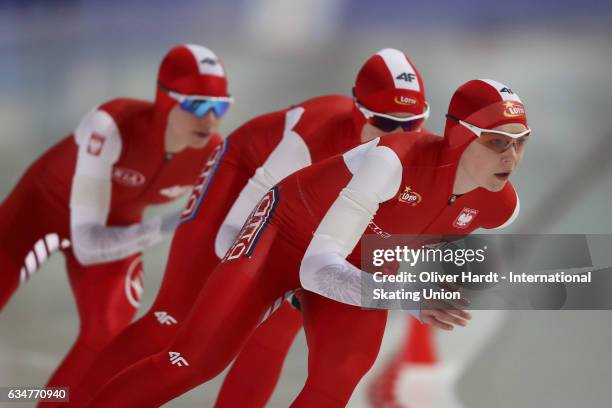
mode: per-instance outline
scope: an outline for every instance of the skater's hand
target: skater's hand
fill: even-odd
[[[464,292],[459,288],[453,285],[445,284],[439,286],[446,290],[461,292],[461,299],[451,302],[440,300],[422,300],[420,318],[422,322],[444,330],[453,330],[454,326],[466,326],[468,321],[472,318],[471,314],[462,308],[469,306],[470,302],[467,299]]]
[[[467,326],[467,320],[470,320],[472,317],[470,313],[460,309],[453,309],[451,305],[443,301],[438,300],[434,301],[424,301],[423,306],[427,308],[421,309],[420,320],[424,323],[445,330],[453,330],[454,326]],[[433,305],[430,303],[438,303],[438,305]]]

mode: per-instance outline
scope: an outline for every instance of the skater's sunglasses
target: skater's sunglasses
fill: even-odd
[[[519,133],[511,133],[493,129],[484,129],[459,119],[447,113],[446,118],[456,122],[468,129],[478,137],[477,142],[498,153],[502,153],[509,149],[513,144],[516,152],[521,152],[528,140],[531,130],[529,128]]]
[[[395,130],[399,127],[401,127],[403,131],[413,131],[417,130],[422,126],[429,116],[429,105],[425,103],[425,110],[422,114],[406,117],[399,117],[371,111],[366,108],[357,101],[355,99],[355,103],[357,107],[364,115],[368,123],[384,132],[391,132]]]
[[[212,110],[215,116],[218,118],[222,117],[228,110],[234,100],[231,96],[223,97],[188,95],[184,95],[173,91],[163,86],[159,85],[161,89],[168,93],[169,96],[177,101],[182,110],[193,114],[199,117],[203,117]]]

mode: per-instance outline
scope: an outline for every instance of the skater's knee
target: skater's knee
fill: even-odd
[[[349,388],[356,386],[364,375],[370,370],[376,360],[377,352],[366,352],[360,351],[349,353],[340,353],[343,355],[337,355],[335,359],[329,359],[323,364],[318,364],[317,369],[313,372],[322,382],[327,383],[335,384],[340,387],[343,385]]]
[[[90,349],[96,351],[100,351],[108,345],[126,326],[119,326],[105,323],[101,321],[99,325],[91,324],[81,326],[80,332],[77,340]]]
[[[338,366],[339,373],[338,374],[344,377],[349,378],[356,382],[358,382],[372,367],[377,357],[377,353],[356,353],[348,357],[347,357],[343,363]]]
[[[192,354],[188,352],[182,352],[177,349],[170,348],[156,355],[155,359],[159,363],[163,362],[164,366],[172,366],[174,372],[173,379],[185,384],[199,385],[212,379],[222,372],[225,367],[212,359],[208,358],[204,355]]]

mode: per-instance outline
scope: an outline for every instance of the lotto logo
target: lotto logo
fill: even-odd
[[[161,325],[170,325],[177,324],[177,320],[166,312],[164,311],[155,311],[154,314]]]
[[[421,202],[422,198],[422,196],[416,192],[412,190],[409,186],[406,186],[404,191],[403,192],[399,194],[398,201],[401,202],[410,204],[411,206],[415,206]]]
[[[278,193],[277,187],[274,187],[266,193],[252,212],[245,223],[236,240],[225,256],[223,262],[235,259],[243,255],[250,256],[259,237],[272,216],[277,203]]]
[[[417,101],[413,98],[412,98],[402,95],[394,97],[394,101],[395,103],[401,105],[416,105]]]
[[[92,133],[89,140],[87,148],[87,153],[94,156],[100,156],[101,152],[102,152],[105,141],[105,137],[97,133]]]
[[[219,146],[212,152],[204,166],[188,199],[187,204],[181,215],[181,222],[191,221],[196,216],[209,184],[220,163],[222,158],[225,153],[228,141]]]
[[[504,113],[503,111],[504,116],[511,118],[524,116],[525,114],[524,106],[521,103],[508,101],[504,104],[505,108]]]
[[[171,351],[171,352],[167,353],[169,354],[171,364],[176,365],[180,367],[187,366],[189,366],[188,362],[182,357],[180,353]]]

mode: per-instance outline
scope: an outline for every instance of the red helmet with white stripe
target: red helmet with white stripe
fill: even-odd
[[[423,113],[426,109],[425,93],[422,78],[412,63],[404,53],[395,49],[387,48],[379,51],[367,60],[360,70],[357,76],[354,89],[354,95],[359,103],[371,111],[382,113],[405,112],[417,115]]]
[[[225,70],[220,60],[213,51],[203,46],[191,44],[177,45],[169,51],[160,64],[158,76],[158,85],[184,95],[203,96],[228,96],[226,75]]]
[[[157,114],[161,121],[165,122],[168,113],[181,97],[196,99],[204,99],[208,97],[229,97],[227,86],[228,85],[224,66],[214,52],[203,46],[191,44],[182,44],[174,47],[165,55],[159,67],[156,100],[156,106]]]
[[[449,104],[448,115],[481,128],[490,129],[509,123],[520,123],[528,127],[524,105],[518,95],[509,87],[497,81],[489,79],[478,79],[469,81],[459,87],[453,95]],[[452,119],[447,119],[445,131],[445,138],[450,146],[455,147],[471,142],[476,136]]]

